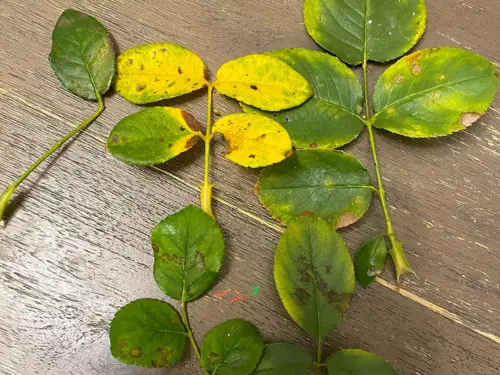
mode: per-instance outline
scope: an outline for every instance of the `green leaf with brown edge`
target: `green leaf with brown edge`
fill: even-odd
[[[277,121],[288,131],[295,147],[300,148],[337,148],[354,140],[364,128],[364,121],[360,116],[363,98],[362,88],[356,75],[343,63],[337,58],[326,53],[302,48],[292,48],[273,51],[266,54],[277,58],[291,66],[309,82],[315,93],[313,97],[298,107],[278,112],[265,112],[242,103],[243,110],[248,113],[257,113],[265,115]]]
[[[314,94],[312,89],[307,80],[286,63],[274,57],[260,54],[252,54],[224,63],[217,72],[214,87],[220,93],[266,111],[272,111],[288,109],[302,104]]]
[[[222,231],[213,218],[197,207],[190,205],[180,211],[166,218],[159,223],[152,232],[151,243],[154,250],[154,277],[160,288],[171,298],[184,301],[192,301],[202,296],[211,286],[218,276],[224,258],[224,241]]]
[[[208,83],[205,77],[207,70],[202,60],[191,51],[183,47],[170,43],[162,42],[142,45],[131,48],[119,55],[117,59],[117,72],[114,87],[117,92],[128,101],[137,104],[144,104],[177,97],[205,87]]]
[[[270,211],[272,215],[283,223],[288,225],[296,218],[300,216],[319,216],[338,228],[345,227],[357,221],[367,210],[371,202],[373,189],[368,172],[354,156],[340,151],[316,150],[299,150],[292,156],[280,163],[264,169],[261,173],[256,187],[256,191],[262,204]]]
[[[134,165],[147,166],[163,163],[186,151],[196,144],[201,136],[199,122],[190,114],[178,108],[166,107],[152,107],[133,114],[121,120],[112,130],[107,141],[106,147],[111,154],[118,159]]]
[[[388,252],[385,240],[385,235],[381,234],[363,244],[356,255],[354,262],[356,278],[360,285],[365,288],[370,285],[383,270],[385,265],[385,260],[387,256]]]
[[[115,54],[113,44],[106,28],[95,18],[75,10],[70,9],[63,12],[56,24],[52,37],[53,42],[50,57],[50,63],[61,83],[70,92],[87,100],[96,100],[96,92],[103,95],[109,88],[115,72]]]
[[[413,47],[423,35],[425,29],[427,16],[425,0],[383,0],[355,0],[343,1],[321,0],[306,0],[304,7],[304,20],[307,30],[314,40],[324,48],[336,55],[342,60],[352,65],[357,65],[363,62],[366,53],[367,60],[386,62],[401,56]]]
[[[307,375],[314,365],[315,364],[313,356],[302,347],[290,344],[282,343],[274,343],[265,345],[264,353],[253,375]]]
[[[226,321],[210,330],[204,338],[201,347],[202,367],[211,374],[218,375],[250,375],[257,365],[262,355],[264,349],[264,345],[258,329],[251,323],[247,321],[239,319],[235,319]]]
[[[228,151],[224,157],[242,166],[254,168],[270,165],[281,161],[292,154],[292,142],[286,130],[277,122],[265,116],[257,114],[247,114],[239,113],[225,116],[216,121],[213,127],[213,133],[222,133],[228,144]]]
[[[456,48],[442,47],[421,50],[403,58],[386,70],[380,77],[375,87],[373,99],[375,114],[373,118],[373,126],[398,134],[415,138],[444,136],[464,129],[473,124],[488,108],[494,99],[498,85],[498,72],[493,64],[487,59],[474,53]]]
[[[170,366],[181,361],[185,351],[187,334],[178,314],[168,303],[154,299],[139,299],[128,304],[120,309],[115,315],[110,326],[110,339],[112,355],[121,362],[148,368]]]
[[[327,358],[326,365],[329,375],[398,375],[397,371],[393,369],[389,363],[379,358],[374,354],[360,350],[354,349],[338,351]]]
[[[354,291],[355,283],[353,264],[347,248],[342,239],[326,221],[318,217],[300,217],[294,221],[281,237],[276,251],[274,267],[274,276],[277,289],[282,302],[288,313],[294,321],[318,342],[324,339],[341,323],[349,306]]]

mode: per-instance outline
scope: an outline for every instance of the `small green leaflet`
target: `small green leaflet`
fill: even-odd
[[[369,241],[362,245],[357,254],[354,261],[356,279],[361,286],[365,288],[372,283],[383,270],[385,265],[385,260],[388,253],[384,234],[382,234]]]
[[[367,171],[356,158],[349,154],[337,151],[319,150],[299,150],[292,156],[280,163],[269,167],[262,171],[256,188],[257,193],[263,205],[270,211],[272,215],[283,223],[288,225],[298,216],[319,216],[331,223],[335,228],[345,227],[357,221],[367,210],[371,202],[373,188]]]
[[[115,57],[114,48],[107,30],[99,21],[92,17],[75,10],[70,9],[63,12],[57,22],[52,36],[53,42],[50,58],[51,65],[62,84],[67,90],[87,100],[97,100],[96,93],[103,94],[108,90],[115,72]]]
[[[138,299],[121,308],[115,315],[111,323],[110,332],[111,351],[114,357],[124,363],[150,368],[155,367],[165,367],[170,366],[181,361],[185,351],[187,334],[178,314],[168,303],[153,299]]]
[[[273,113],[262,111],[241,102],[242,107],[245,112],[263,114],[278,121],[289,133],[295,148],[335,148],[347,144],[356,138],[363,129],[364,123],[360,115],[362,107],[363,95],[359,81],[355,74],[343,63],[337,58],[322,52],[300,48],[292,48],[273,51],[265,54],[278,58],[292,67],[306,79],[314,90],[314,96],[299,107]]]
[[[400,57],[414,46],[422,36],[426,25],[426,11],[425,0],[353,0],[343,1],[321,0],[306,0],[304,7],[304,21],[308,32],[322,47],[336,55],[342,60],[352,65],[357,65],[363,62],[365,53],[368,60],[384,62]]]
[[[265,347],[264,353],[257,368],[252,374],[255,375],[307,375],[314,365],[314,360],[313,356],[300,346],[282,343],[275,343],[273,344],[267,344]]]
[[[178,108],[166,107],[154,107],[145,109],[122,119],[111,131],[106,146],[108,150],[113,156],[122,161],[136,165],[147,166],[163,163],[186,151],[195,145],[200,138],[200,124],[192,115]]]
[[[275,256],[274,272],[275,282],[282,302],[287,311],[295,322],[317,341],[321,341],[334,329],[341,323],[348,308],[354,291],[355,284],[353,264],[349,253],[342,239],[325,220],[317,217],[312,218],[300,217],[293,222],[280,239]]]
[[[326,361],[327,370],[330,375],[399,375],[390,365],[390,364],[371,353],[369,353],[361,350],[352,349],[348,350],[345,350],[332,354]]]
[[[498,73],[494,65],[487,59],[471,52],[453,48],[433,48],[419,51],[404,57],[384,72],[376,84],[373,99],[375,113],[372,125],[401,135],[418,138],[442,136],[465,129],[477,120],[488,109],[494,98],[498,85]]]
[[[238,319],[229,320],[215,327],[209,331],[203,340],[201,348],[201,354],[203,366],[210,374],[219,375],[248,375],[252,373],[259,361],[264,349],[264,345],[258,329],[251,323],[247,321]]]
[[[206,292],[217,278],[224,256],[224,241],[222,232],[214,219],[195,206],[190,205],[179,212],[168,217],[159,223],[154,230],[151,237],[155,260],[154,267],[154,277],[161,289],[169,296],[177,300],[190,301],[197,299]]]

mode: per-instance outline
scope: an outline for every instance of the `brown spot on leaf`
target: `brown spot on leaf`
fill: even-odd
[[[305,211],[301,213],[301,216],[308,217],[314,217],[315,215],[315,214],[308,211]]]
[[[256,158],[256,155],[255,154],[251,154],[250,153],[249,158],[254,159]]]
[[[422,70],[422,68],[418,65],[417,65],[412,68],[412,75],[416,76],[419,75]]]
[[[336,226],[338,228],[342,228],[348,226],[352,224],[358,220],[358,216],[353,212],[343,212],[339,217],[337,221]]]
[[[303,288],[299,288],[294,292],[295,296],[299,303],[303,304],[301,305],[306,305],[308,302],[310,298],[310,294],[304,289]]]
[[[310,144],[309,147],[314,149],[318,147],[316,143],[314,142]]]
[[[295,154],[295,150],[291,150],[289,151],[285,154],[286,159],[287,158],[293,156]]]
[[[126,342],[127,342],[126,338],[120,338],[118,342],[118,346],[121,350],[122,349],[126,346]]]
[[[144,70],[144,66],[142,63],[140,69],[143,70]]]
[[[132,59],[128,59],[128,64],[131,65],[133,64],[133,60]]]
[[[189,127],[191,129],[194,131],[200,131],[201,127],[200,123],[198,122],[194,116],[187,112],[183,111],[181,111],[182,116],[184,119],[184,120]]]
[[[139,92],[145,89],[146,85],[142,84],[138,84],[136,87],[136,90]]]
[[[394,77],[394,82],[398,84],[402,83],[404,80],[404,76],[400,75],[398,75]]]
[[[260,192],[259,189],[260,189],[259,182],[257,182],[254,187],[253,189],[256,195],[258,196]]]
[[[495,72],[495,75],[498,79],[500,76],[500,72],[498,70]]]
[[[205,266],[205,260],[204,256],[201,252],[197,251],[196,250],[196,254],[195,258],[196,264],[198,269],[203,270]]]
[[[463,126],[468,127],[470,126],[480,118],[482,116],[478,113],[474,112],[466,112],[468,113],[463,113],[460,117],[460,122]]]
[[[118,143],[119,139],[119,136],[115,134],[115,136],[114,134],[111,138],[111,143],[115,143],[114,144]]]
[[[301,282],[311,282],[313,281],[312,268],[313,267],[311,263],[309,263],[305,257],[301,255],[297,259],[298,272],[299,272],[301,278],[300,279]]]
[[[165,53],[166,52],[166,48],[162,48],[161,51],[161,52]]]
[[[135,347],[130,350],[130,357],[134,358],[138,358],[142,357],[144,353],[143,352],[142,348],[138,347]]]
[[[164,142],[164,138],[162,138],[161,137],[160,142]]]
[[[159,249],[160,250],[158,245],[156,244],[152,244],[153,250],[155,254],[159,253]]]
[[[181,68],[182,67],[178,67],[178,74],[183,74],[183,72]]]
[[[325,265],[325,271],[327,275],[331,275],[332,267],[332,265]]]
[[[255,85],[251,85],[251,87],[250,85],[251,89],[256,90],[258,90],[258,87]]]
[[[163,262],[168,263],[174,263],[178,265],[184,265],[185,263],[185,259],[184,257],[180,257],[175,254],[163,254],[160,256],[160,260]]]
[[[212,352],[209,354],[208,361],[211,365],[214,365],[216,363],[218,356],[218,354],[214,352]]]
[[[193,146],[199,141],[200,137],[198,136],[193,136],[186,142],[185,147],[187,149],[191,148]]]
[[[152,363],[153,367],[165,367],[169,365],[174,354],[174,350],[170,348],[166,347],[159,347],[157,350],[158,358],[157,360],[153,360]]]

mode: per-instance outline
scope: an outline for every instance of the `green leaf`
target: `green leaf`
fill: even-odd
[[[313,356],[301,347],[292,344],[274,343],[265,346],[264,353],[257,368],[253,373],[255,375],[307,375],[314,365],[314,360]]]
[[[124,363],[150,368],[155,367],[165,367],[170,366],[181,361],[185,351],[187,334],[178,314],[168,303],[153,299],[140,299],[130,303],[119,310],[115,315],[111,323],[110,332],[111,351],[114,357]]]
[[[87,100],[96,100],[96,92],[103,94],[108,90],[115,72],[115,56],[113,44],[106,28],[95,18],[74,10],[70,9],[63,12],[56,24],[52,38],[53,42],[50,57],[51,65],[62,84],[67,90]]]
[[[292,48],[273,51],[265,54],[278,58],[292,67],[308,81],[314,90],[315,95],[299,107],[275,113],[265,112],[241,103],[243,110],[248,113],[257,113],[265,115],[278,121],[289,133],[295,148],[335,148],[346,144],[357,138],[365,125],[360,115],[363,98],[362,88],[356,75],[337,58],[325,53],[301,48]]]
[[[154,277],[161,289],[169,296],[177,300],[192,301],[203,295],[211,286],[218,276],[224,256],[224,241],[222,231],[213,218],[195,206],[189,205],[181,211],[170,216],[160,222],[152,232],[151,241],[154,251],[155,262],[154,267]]]
[[[343,152],[322,150],[300,150],[282,162],[264,169],[261,173],[256,190],[262,204],[270,211],[272,215],[283,223],[288,225],[298,216],[319,216],[338,228],[347,226],[358,220],[367,210],[371,201],[373,188],[367,171],[356,158],[349,154]]]
[[[317,341],[321,341],[334,329],[341,323],[348,308],[354,291],[355,284],[353,264],[349,253],[341,237],[322,219],[317,217],[311,218],[302,217],[295,220],[282,236],[278,244],[274,267],[274,276],[279,295],[286,309],[294,321]]]
[[[357,280],[360,285],[365,288],[372,283],[383,270],[385,265],[385,260],[387,256],[388,252],[385,240],[385,235],[382,234],[366,242],[359,250],[355,258],[354,262],[356,277]]]
[[[494,65],[486,58],[464,50],[453,48],[433,48],[419,51],[403,58],[385,71],[376,84],[373,100],[375,112],[373,126],[409,137],[433,137],[446,135],[465,129],[477,120],[488,109],[494,98],[498,85],[498,73]]]
[[[207,70],[202,60],[190,50],[171,43],[152,43],[130,48],[117,57],[117,73],[114,86],[115,90],[128,101],[137,104],[146,104],[183,95],[202,88],[208,84],[205,75]]]
[[[258,108],[269,111],[281,110],[291,108],[300,105],[313,95],[313,91],[306,79],[285,63],[275,57],[257,54],[252,54],[224,63],[217,73],[214,86],[218,92]]]
[[[215,327],[207,333],[202,343],[201,350],[202,363],[204,368],[211,374],[216,375],[247,375],[252,373],[259,361],[264,349],[264,345],[258,329],[251,323],[247,321],[238,319],[229,320]]]
[[[194,146],[200,138],[200,124],[192,115],[178,108],[164,107],[154,107],[142,110],[123,119],[113,128],[108,139],[106,147],[111,154],[118,159],[136,165],[144,165],[148,166],[165,162]]]
[[[242,166],[254,168],[270,165],[281,161],[292,154],[292,145],[291,140],[286,130],[277,122],[264,116],[256,114],[243,114],[239,113],[226,116],[219,119],[214,125],[213,132],[218,132],[223,134],[229,146],[226,158]]]
[[[385,361],[370,353],[361,350],[351,349],[349,350],[345,350],[332,354],[326,361],[327,368],[330,375],[398,375],[398,373]]]
[[[321,0],[306,0],[304,8],[304,22],[309,33],[318,44],[351,65],[357,65],[363,62],[365,52],[368,60],[384,62],[394,59],[402,55],[412,48],[421,37],[425,29],[426,19],[426,11],[425,0],[353,0],[343,1]]]

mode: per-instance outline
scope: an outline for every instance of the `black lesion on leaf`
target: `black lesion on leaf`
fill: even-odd
[[[251,87],[250,85],[251,89],[256,90],[258,90],[258,87],[255,85],[251,85]]]
[[[325,267],[325,271],[327,275],[331,275],[332,267],[331,265],[326,265]]]
[[[305,305],[307,304],[310,298],[310,294],[304,289],[302,288],[298,288],[294,293],[297,300],[300,304]]]
[[[184,131],[187,129],[183,126],[181,126],[180,129],[180,131]]]
[[[183,72],[181,68],[182,67],[178,67],[178,74],[183,74]]]
[[[144,64],[141,64],[141,68],[140,66],[141,71],[144,70]]]
[[[255,159],[256,157],[256,155],[252,154],[251,155],[250,153],[249,158]]]
[[[300,275],[300,281],[302,282],[306,282],[308,283],[313,282],[312,265],[311,263],[307,262],[307,259],[303,256],[302,255],[297,258],[298,271]]]

